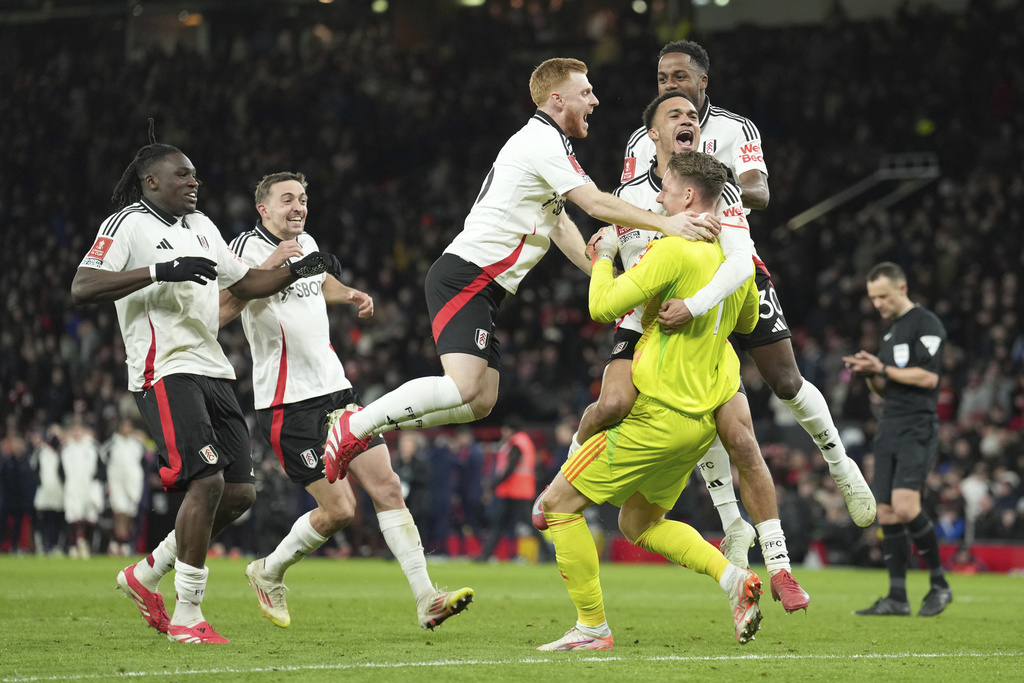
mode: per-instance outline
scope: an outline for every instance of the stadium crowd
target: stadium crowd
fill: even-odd
[[[39,504],[46,442],[63,455],[83,429],[97,454],[135,409],[126,387],[123,347],[112,306],[74,307],[69,294],[70,279],[111,207],[107,200],[129,154],[145,143],[146,117],[156,117],[158,140],[179,146],[194,162],[203,181],[199,206],[230,240],[256,221],[251,189],[264,173],[287,169],[306,173],[317,208],[308,230],[347,268],[341,280],[374,296],[377,314],[360,322],[352,310],[331,310],[332,338],[348,375],[367,403],[409,378],[440,372],[421,291],[426,269],[460,227],[499,144],[533,112],[525,83],[532,67],[548,56],[572,55],[587,60],[600,105],[591,119],[591,136],[576,145],[577,157],[602,189],[614,188],[626,139],[655,92],[655,57],[668,28],[627,11],[582,22],[571,7],[539,13],[495,3],[464,13],[430,40],[409,40],[376,14],[353,23],[332,22],[330,14],[211,16],[210,49],[138,50],[126,61],[124,43],[109,22],[76,20],[0,30],[0,137],[6,141],[0,172],[0,413],[0,549],[36,548],[22,520],[37,519],[42,550],[54,548],[52,504]],[[964,14],[904,13],[889,21],[852,22],[836,16],[825,27],[741,28],[693,37],[711,54],[709,98],[755,121],[763,136],[772,197],[768,208],[751,216],[752,232],[787,313],[802,374],[826,394],[848,449],[871,480],[871,441],[879,403],[843,367],[841,355],[878,346],[880,323],[864,292],[864,275],[874,263],[891,259],[907,271],[912,297],[938,313],[949,332],[940,395],[941,438],[938,464],[927,480],[924,501],[942,540],[966,544],[981,539],[1024,541],[1024,286],[1024,39],[1024,8],[976,2]],[[500,424],[514,415],[526,421],[543,452],[540,486],[557,466],[581,411],[596,395],[611,336],[608,327],[590,321],[586,311],[587,278],[558,254],[548,256],[502,309],[498,324],[503,361],[499,404],[473,431],[435,431],[388,441],[429,552],[466,552],[447,538],[485,534],[488,467]],[[762,448],[777,485],[781,515],[794,560],[820,541],[832,563],[879,564],[877,536],[853,526],[821,456],[749,366],[743,373]],[[943,172],[938,180],[888,208],[876,208],[862,197],[794,231],[786,220],[873,172],[882,153],[936,152]],[[277,527],[312,502],[289,487],[272,454],[253,432],[261,493],[250,517],[221,540],[245,553],[265,553],[288,529]],[[236,370],[240,403],[253,412],[249,345],[237,321],[222,330],[221,340]],[[168,501],[153,480],[155,455],[145,454],[147,489],[134,533],[166,534]],[[718,523],[702,486],[689,486],[674,513],[714,535]],[[337,539],[332,552],[375,552],[384,545],[369,513]],[[68,489],[100,488],[102,466],[63,482]],[[573,213],[586,235],[600,227]]]

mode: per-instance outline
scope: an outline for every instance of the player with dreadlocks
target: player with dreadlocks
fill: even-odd
[[[229,249],[213,221],[196,210],[199,181],[193,164],[178,148],[156,142],[150,118],[150,144],[140,149],[116,186],[112,198],[119,210],[103,222],[94,244],[80,264],[71,287],[76,305],[114,302],[126,350],[130,389],[160,452],[162,483],[166,489],[186,491],[173,530],[146,559],[124,569],[117,576],[118,587],[134,600],[147,622],[174,642],[227,643],[204,618],[201,608],[208,576],[205,561],[211,538],[248,510],[255,498],[253,463],[245,420],[229,384],[235,374],[216,338],[219,325],[219,289],[229,289],[238,299],[249,300],[272,296],[301,278],[328,272],[338,276],[341,264],[335,256],[315,251],[285,268],[270,270],[248,269]],[[174,567],[177,599],[173,617],[169,617],[157,584]]]

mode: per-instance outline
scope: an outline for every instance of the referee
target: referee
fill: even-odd
[[[890,325],[881,340],[878,357],[863,350],[843,358],[847,368],[864,377],[870,389],[883,397],[882,413],[874,440],[875,472],[872,487],[878,506],[878,519],[883,532],[883,556],[890,578],[889,594],[855,615],[910,615],[910,608],[906,591],[906,572],[909,556],[908,535],[927,565],[930,576],[930,587],[917,616],[936,616],[952,601],[952,593],[942,570],[937,537],[931,520],[922,512],[920,491],[937,451],[938,439],[937,399],[942,350],[947,333],[937,316],[908,298],[906,277],[899,265],[885,261],[872,268],[867,277],[867,291],[873,305]]]

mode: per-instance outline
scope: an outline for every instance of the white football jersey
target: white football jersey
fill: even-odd
[[[740,198],[739,189],[731,183],[726,183],[716,208],[716,213],[721,219],[723,229],[718,239],[727,259],[719,268],[711,282],[685,301],[693,317],[704,315],[742,285],[752,274],[752,245]],[[613,193],[637,207],[665,215],[664,208],[655,200],[661,191],[661,179],[655,174],[656,164],[651,164],[646,173],[622,185]],[[651,242],[663,236],[658,232],[615,226],[619,242],[619,253],[625,268],[632,268],[638,263]],[[642,309],[634,309],[616,322],[616,329],[620,326],[642,333]]]
[[[300,279],[281,292],[266,298],[250,301],[242,311],[241,318],[245,334],[250,343],[253,365],[254,405],[256,409],[264,409],[297,402],[351,388],[341,363],[330,342],[329,323],[322,287],[326,274]],[[259,267],[282,241],[258,222],[254,229],[239,236],[232,241],[231,248],[248,267]],[[318,250],[315,240],[307,233],[296,237],[304,253],[308,254]]]
[[[206,257],[217,263],[218,283],[202,285],[191,282],[154,283],[117,300],[115,304],[127,357],[129,390],[142,392],[167,375],[185,373],[234,380],[234,372],[217,340],[219,321],[219,291],[237,283],[249,270],[228,248],[215,224],[204,214],[196,212],[180,217],[171,216],[143,198],[107,218],[102,224],[95,243],[79,266],[117,272],[143,268],[184,256]]]
[[[701,133],[700,151],[712,155],[729,169],[732,181],[737,183],[741,174],[753,169],[768,173],[763,154],[760,132],[750,120],[719,107],[711,106],[710,99],[705,96],[704,106],[699,114],[699,122]],[[630,137],[627,143],[621,182],[625,183],[643,173],[646,168],[656,162],[655,142],[648,137],[646,127],[641,126]]]
[[[482,268],[486,274],[511,293],[515,293],[523,277],[539,262],[550,247],[550,234],[563,210],[566,192],[592,181],[576,160],[569,139],[546,113],[538,111],[502,148],[484,181],[475,203],[465,221],[464,228],[444,252],[458,256]]]

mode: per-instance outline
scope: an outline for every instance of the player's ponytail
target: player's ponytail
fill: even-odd
[[[170,145],[157,143],[155,135],[155,121],[151,116],[148,120],[148,136],[149,144],[138,151],[135,157],[125,170],[113,191],[111,199],[118,209],[123,208],[140,200],[143,195],[141,182],[153,164],[157,161],[172,153],[180,153],[179,149]]]

